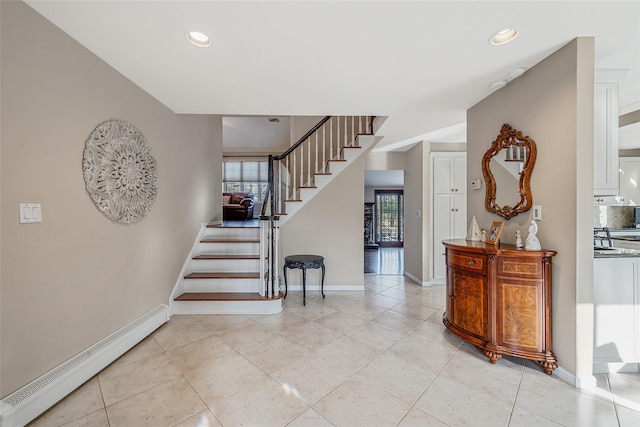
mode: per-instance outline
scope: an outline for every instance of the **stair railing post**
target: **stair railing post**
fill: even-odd
[[[267,276],[268,268],[266,264],[270,261],[265,257],[265,247],[268,243],[268,227],[267,229],[268,223],[261,216],[260,221],[260,280],[259,293],[261,297],[265,297],[265,292],[267,285]]]

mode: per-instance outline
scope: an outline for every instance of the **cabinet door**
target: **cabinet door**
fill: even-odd
[[[618,195],[618,97],[617,93],[618,89],[617,83],[596,83],[594,89],[594,195]]]
[[[640,362],[639,346],[640,328],[638,286],[638,258],[603,258],[594,260],[593,300],[594,312],[594,363],[601,363]]]
[[[444,252],[446,251],[441,241],[453,238],[451,231],[453,227],[452,221],[453,199],[453,195],[449,194],[434,194],[433,221],[434,221],[433,232],[433,272],[432,276],[435,278],[444,278],[446,273]]]
[[[462,193],[466,193],[466,154],[459,154],[461,155],[456,155],[453,159],[454,166],[452,180],[453,178],[453,186],[456,190],[456,192]]]
[[[449,156],[433,156],[433,171],[432,175],[433,183],[433,189],[435,194],[446,194],[454,192],[454,183],[452,182],[453,170],[454,164]]]
[[[467,228],[466,201],[466,194],[456,194],[451,197],[453,197],[453,206],[452,213],[453,217],[452,222],[453,228],[451,232],[451,238],[466,238]]]
[[[545,309],[543,293],[543,286],[541,281],[513,278],[499,277],[496,283],[496,343],[516,350],[540,353],[544,351],[545,334],[544,327]]]
[[[466,153],[449,153],[445,155],[441,154],[433,155],[433,189],[435,194],[452,193],[466,193]]]
[[[487,340],[487,281],[486,276],[472,274],[461,271],[455,271],[449,267],[448,273],[447,290],[447,315],[450,322],[467,333],[475,337],[483,340]]]
[[[640,159],[636,158],[620,158],[619,163],[619,179],[621,202],[625,204],[640,205]]]

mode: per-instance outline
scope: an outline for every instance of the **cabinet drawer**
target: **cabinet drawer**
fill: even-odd
[[[486,258],[485,256],[469,253],[448,250],[447,255],[447,264],[454,268],[474,272],[481,274],[486,274]]]
[[[499,257],[497,264],[497,272],[498,276],[505,276],[526,278],[539,279],[543,277],[543,266],[541,260],[537,258],[519,257]]]

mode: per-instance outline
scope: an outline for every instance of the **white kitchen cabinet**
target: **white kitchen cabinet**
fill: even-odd
[[[640,158],[636,157],[620,157],[619,162],[619,178],[620,196],[621,200],[624,205],[640,205]]]
[[[432,225],[431,229],[432,243],[432,278],[445,278],[446,270],[443,240],[462,238],[466,237],[467,227],[466,188],[466,153],[431,153],[432,202]]]
[[[618,87],[627,72],[623,70],[596,70],[594,76],[594,196],[615,196],[619,194],[618,171],[618,128],[619,124]]]
[[[640,258],[594,258],[594,282],[593,296],[594,318],[594,350],[593,355],[594,373],[615,372],[637,372],[640,361]]]

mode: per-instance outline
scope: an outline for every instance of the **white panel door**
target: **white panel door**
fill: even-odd
[[[434,207],[433,247],[433,277],[443,278],[446,274],[445,257],[444,255],[445,249],[441,241],[452,238],[451,233],[453,226],[452,219],[454,196],[449,194],[436,194],[434,197]]]

